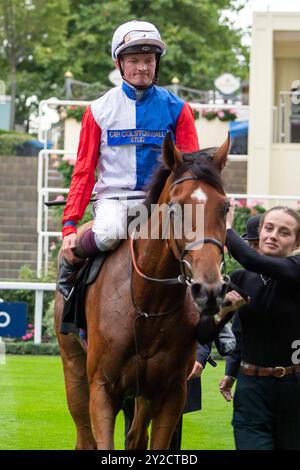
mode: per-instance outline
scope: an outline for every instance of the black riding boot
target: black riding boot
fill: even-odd
[[[84,263],[85,259],[95,256],[100,251],[96,244],[94,234],[91,229],[89,229],[79,236],[76,247],[73,251],[77,257],[82,259],[82,262],[71,263],[67,261],[63,256],[61,259],[59,269],[57,285],[58,289],[63,295],[66,301],[68,301],[72,294],[77,275]]]
[[[57,286],[58,290],[62,293],[66,301],[69,300],[73,292],[76,279],[78,273],[83,264],[84,260],[82,262],[72,263],[68,262],[63,256],[60,261],[58,276],[57,282]]]

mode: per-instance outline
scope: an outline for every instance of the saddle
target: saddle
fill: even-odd
[[[79,271],[76,278],[73,291],[68,301],[64,301],[64,306],[60,331],[63,334],[73,333],[78,334],[80,329],[86,330],[87,328],[85,311],[84,306],[87,286],[92,284],[96,279],[100,271],[109,252],[100,252],[95,258],[91,258],[87,260]]]

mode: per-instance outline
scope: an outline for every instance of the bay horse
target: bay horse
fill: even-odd
[[[65,378],[68,406],[77,429],[76,449],[113,449],[115,419],[125,397],[135,397],[135,414],[127,439],[127,449],[146,449],[148,440],[147,428],[152,419],[150,449],[168,449],[172,435],[185,405],[187,386],[187,378],[193,366],[197,339],[195,332],[201,314],[214,315],[219,311],[227,288],[220,271],[226,234],[225,222],[228,203],[221,181],[221,172],[225,166],[230,144],[229,138],[220,148],[214,148],[187,154],[179,152],[168,133],[164,140],[162,156],[163,165],[152,182],[146,204],[150,208],[152,204],[164,205],[171,214],[174,206],[190,204],[194,207],[200,203],[204,206],[204,237],[188,244],[184,234],[177,240],[174,236],[174,216],[169,221],[170,236],[166,240],[161,236],[156,239],[126,239],[107,258],[102,269],[95,282],[88,287],[85,303],[88,335],[87,355],[74,334],[62,335],[59,330],[63,306],[62,294],[56,292],[55,314],[57,335],[60,346]]]

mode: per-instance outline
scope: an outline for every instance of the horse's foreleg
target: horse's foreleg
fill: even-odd
[[[140,397],[135,399],[135,405],[134,418],[127,436],[126,441],[126,449],[132,450],[135,449],[147,449],[148,441],[148,427],[151,419],[149,403],[144,398]]]
[[[115,420],[118,409],[114,395],[109,389],[110,387],[106,380],[102,376],[94,374],[90,381],[90,412],[94,434],[97,445],[97,449],[102,450],[114,450],[114,432]]]
[[[89,408],[89,391],[86,368],[86,354],[78,340],[73,334],[63,335],[59,332],[63,301],[61,294],[57,293],[55,305],[55,327],[60,349],[64,372],[65,384],[68,407],[76,427],[77,432],[76,449],[83,450],[95,449],[96,445],[91,427]]]
[[[186,392],[182,389],[175,388],[171,388],[169,393],[166,394],[166,398],[163,402],[158,398],[154,403],[151,437],[151,444],[150,446],[151,450],[166,450],[170,448],[171,440],[174,432],[183,410],[186,398]]]

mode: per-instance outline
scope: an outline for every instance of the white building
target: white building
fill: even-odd
[[[256,12],[253,19],[250,76],[250,110],[249,123],[247,192],[251,194],[287,195],[296,196],[300,194],[299,176],[300,172],[300,94],[291,93],[292,84],[300,78],[300,13],[290,12]]]

